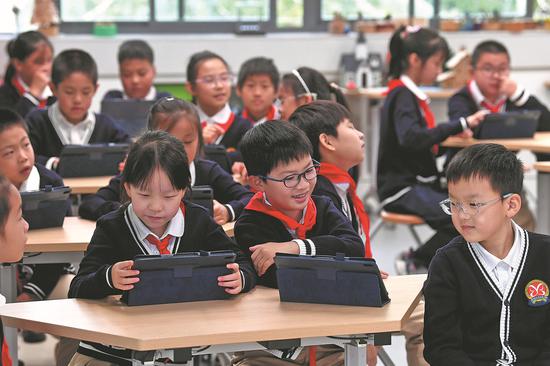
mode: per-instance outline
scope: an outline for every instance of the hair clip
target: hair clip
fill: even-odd
[[[405,38],[410,34],[418,32],[422,27],[418,25],[407,25],[401,34],[401,38]]]
[[[304,80],[301,76],[297,69],[293,69],[295,70],[292,70],[292,74],[296,76],[299,81],[306,92],[305,95],[310,96],[311,96],[313,100],[316,100],[317,98],[317,94],[315,93],[311,93],[307,85]]]

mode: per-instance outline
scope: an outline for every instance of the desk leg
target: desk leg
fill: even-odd
[[[9,303],[15,302],[17,296],[16,281],[16,272],[17,268],[15,264],[0,264],[0,293],[6,297],[6,301]],[[18,354],[17,333],[17,329],[9,327],[4,327],[4,336],[9,348],[10,354],[14,365],[18,365]]]
[[[550,173],[539,172],[537,174],[537,208],[536,227],[536,231],[543,234],[550,235],[550,207],[549,202],[547,196],[550,191]]]
[[[345,366],[362,366],[366,364],[367,354],[367,343],[362,343],[357,340],[353,340],[349,343],[345,343]]]

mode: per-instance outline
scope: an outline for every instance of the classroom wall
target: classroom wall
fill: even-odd
[[[163,35],[121,35],[111,38],[100,38],[89,35],[62,35],[52,38],[56,53],[69,48],[82,48],[90,52],[97,61],[100,73],[100,89],[93,108],[98,109],[100,97],[110,88],[119,86],[116,56],[118,46],[126,39],[141,38],[149,42],[155,51],[158,82],[183,82],[185,78],[185,70],[188,59],[192,53],[206,49],[214,51],[225,57],[235,73],[243,61],[251,57],[261,55],[273,58],[282,73],[286,73],[297,67],[306,65],[318,69],[330,79],[335,79],[340,55],[345,52],[353,51],[355,40],[354,34],[340,36],[321,33],[293,33],[289,34],[270,34],[263,36],[238,36],[230,34],[186,35],[167,34]],[[452,49],[457,50],[464,47],[471,51],[479,41],[491,38],[499,40],[507,46],[512,55],[512,76],[550,106],[550,92],[543,85],[545,80],[550,80],[550,32],[537,30],[518,33],[502,32],[462,32],[444,33]],[[367,34],[370,51],[386,54],[390,33]],[[0,49],[4,50],[11,36],[0,35]],[[7,62],[7,55],[0,51],[0,69],[4,69]]]

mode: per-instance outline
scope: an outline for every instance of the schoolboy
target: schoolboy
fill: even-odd
[[[441,202],[442,209],[451,216],[454,225],[461,235],[439,250],[432,261],[424,288],[426,306],[424,335],[425,343],[424,357],[432,366],[449,365],[550,365],[550,310],[548,285],[550,278],[550,238],[545,235],[528,232],[515,223],[513,219],[520,209],[523,178],[522,164],[513,153],[496,144],[482,144],[469,147],[459,152],[449,164],[447,171],[449,198]]]
[[[240,68],[237,82],[237,94],[242,99],[243,105],[243,109],[241,112],[241,117],[245,118],[255,125],[270,120],[278,119],[280,116],[278,109],[274,104],[277,95],[279,84],[279,72],[272,60],[264,57],[256,57],[248,60],[243,63]]]
[[[39,110],[31,113],[27,118],[30,139],[38,162],[50,169],[55,169],[59,160],[59,156],[64,145],[73,144],[79,145],[92,143],[121,142],[130,142],[128,134],[117,126],[113,120],[107,116],[94,113],[90,109],[93,97],[97,90],[98,73],[96,64],[92,57],[85,51],[74,49],[62,51],[54,60],[52,71],[52,81],[50,86],[58,101],[45,110]]]
[[[33,150],[27,132],[27,127],[22,117],[12,110],[0,108],[0,174],[4,175],[20,192],[38,190],[48,185],[56,187],[64,185],[61,177],[54,172],[35,162]],[[21,290],[16,301],[24,301],[43,300],[50,297],[55,290],[56,298],[61,293],[66,294],[74,270],[70,264],[55,264],[26,265],[18,265]],[[26,342],[38,342],[45,339],[44,334],[24,331],[23,336]],[[70,214],[70,205],[67,201],[67,213]]]
[[[311,158],[312,148],[308,139],[302,131],[295,126],[282,121],[273,121],[256,126],[245,134],[240,145],[243,159],[251,180],[258,191],[253,197],[237,221],[235,227],[235,237],[242,250],[250,255],[255,268],[259,276],[259,283],[271,287],[277,287],[274,259],[276,253],[289,253],[307,255],[334,255],[338,252],[343,253],[347,256],[364,256],[364,244],[354,230],[350,223],[328,198],[310,196],[315,186],[318,166]],[[235,361],[236,365],[270,364],[300,364],[307,363],[307,350],[300,350],[293,355],[299,357],[282,360],[269,352],[257,352],[241,354]],[[317,364],[336,365],[342,354],[340,347],[318,347]]]
[[[297,126],[306,133],[313,147],[312,158],[320,162],[320,170],[313,194],[330,198],[334,205],[347,217],[365,244],[366,257],[373,257],[369,236],[369,219],[362,202],[356,192],[356,183],[348,172],[354,167],[361,163],[365,156],[364,134],[355,128],[351,120],[351,114],[345,107],[338,103],[330,101],[316,101],[309,104],[298,107],[290,117],[289,122]],[[403,332],[407,341],[407,355],[408,365],[427,365],[422,355],[423,349],[422,335],[423,315],[423,302],[416,309],[404,326]]]
[[[124,90],[110,90],[104,95],[103,99],[122,99],[145,100],[157,100],[163,97],[171,96],[166,92],[158,92],[153,84],[156,74],[156,70],[154,64],[154,54],[152,49],[148,43],[142,40],[128,40],[120,45],[118,52],[119,76]]]

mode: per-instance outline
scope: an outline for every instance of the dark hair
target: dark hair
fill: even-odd
[[[446,174],[448,182],[456,182],[462,179],[468,180],[473,178],[488,179],[492,188],[501,195],[512,193],[521,194],[523,183],[523,165],[516,155],[501,145],[495,144],[477,144],[466,148],[457,153],[448,165]]]
[[[289,122],[295,125],[305,132],[311,143],[313,150],[312,158],[321,162],[319,147],[319,136],[324,133],[333,136],[337,137],[337,126],[345,119],[351,119],[351,114],[345,107],[335,102],[322,100],[300,106],[295,111],[289,118]]]
[[[10,209],[11,209],[9,200],[9,196],[11,184],[7,178],[0,174],[0,234],[4,233],[6,222],[9,216]]]
[[[497,54],[501,53],[506,55],[509,61],[510,60],[510,56],[506,47],[501,43],[497,41],[493,40],[488,40],[480,43],[476,46],[473,52],[471,61],[471,65],[474,67],[476,66],[479,60],[484,53],[488,53]]]
[[[240,143],[240,150],[249,175],[257,176],[262,175],[268,175],[274,167],[280,164],[287,164],[293,160],[297,160],[305,156],[310,156],[312,152],[311,144],[304,132],[295,126],[284,121],[274,120],[256,126],[248,131],[243,137]]]
[[[210,59],[219,59],[226,67],[229,71],[229,67],[227,63],[222,57],[217,54],[206,50],[193,54],[190,59],[187,66],[187,70],[186,74],[187,80],[191,85],[195,84],[197,77],[199,68],[201,63]]]
[[[263,57],[256,57],[248,60],[243,63],[240,68],[237,81],[237,85],[239,89],[242,88],[247,78],[251,76],[258,75],[268,75],[270,78],[275,90],[278,90],[279,82],[279,72],[272,59],[270,59]]]
[[[166,132],[162,131],[148,131],[143,134],[132,146],[128,154],[121,177],[121,187],[126,183],[136,187],[144,188],[148,185],[151,175],[159,168],[165,172],[174,188],[178,190],[182,190],[190,187],[191,179],[187,156],[185,152],[183,144],[177,139]]]
[[[88,76],[94,85],[97,85],[98,75],[97,66],[90,54],[82,50],[76,49],[70,49],[62,52],[55,57],[52,69],[52,83],[57,86],[64,80],[69,77],[73,73],[80,72]]]
[[[203,144],[202,129],[198,113],[195,107],[192,103],[173,97],[165,97],[156,101],[151,108],[148,115],[148,129],[151,131],[158,130],[161,120],[161,114],[169,118],[169,123],[165,131],[169,132],[181,118],[185,118],[191,123],[192,123],[197,132],[198,140],[197,155],[202,157]]]
[[[53,54],[53,46],[47,37],[41,33],[36,31],[28,31],[19,34],[16,38],[9,41],[6,47],[7,52],[10,60],[16,59],[22,61],[23,61],[38,49],[39,45],[43,43],[49,47]],[[11,82],[11,80],[15,74],[15,67],[10,63],[5,73],[4,80],[5,83]]]
[[[16,112],[10,109],[4,108],[0,108],[0,133],[4,132],[7,129],[14,126],[19,126],[25,130],[28,134],[28,129],[26,124],[23,118]]]
[[[408,57],[411,53],[416,53],[423,63],[429,58],[439,52],[443,53],[445,59],[450,55],[449,47],[445,39],[435,31],[427,28],[422,28],[407,26],[403,25],[397,29],[391,37],[389,46],[390,56],[389,75],[393,78],[398,78],[409,68]]]
[[[316,94],[317,100],[332,100],[332,95],[334,95],[335,101],[348,108],[347,102],[343,94],[337,85],[328,82],[326,78],[317,70],[307,67],[301,67],[296,70],[303,80],[310,92]],[[291,90],[294,96],[297,97],[306,94],[307,91],[302,84],[296,75],[291,73],[283,75],[282,80],[283,86]]]
[[[118,62],[120,65],[123,61],[131,59],[136,59],[145,60],[152,64],[154,63],[154,54],[152,49],[148,43],[142,40],[129,40],[122,43],[119,48],[118,53]]]

